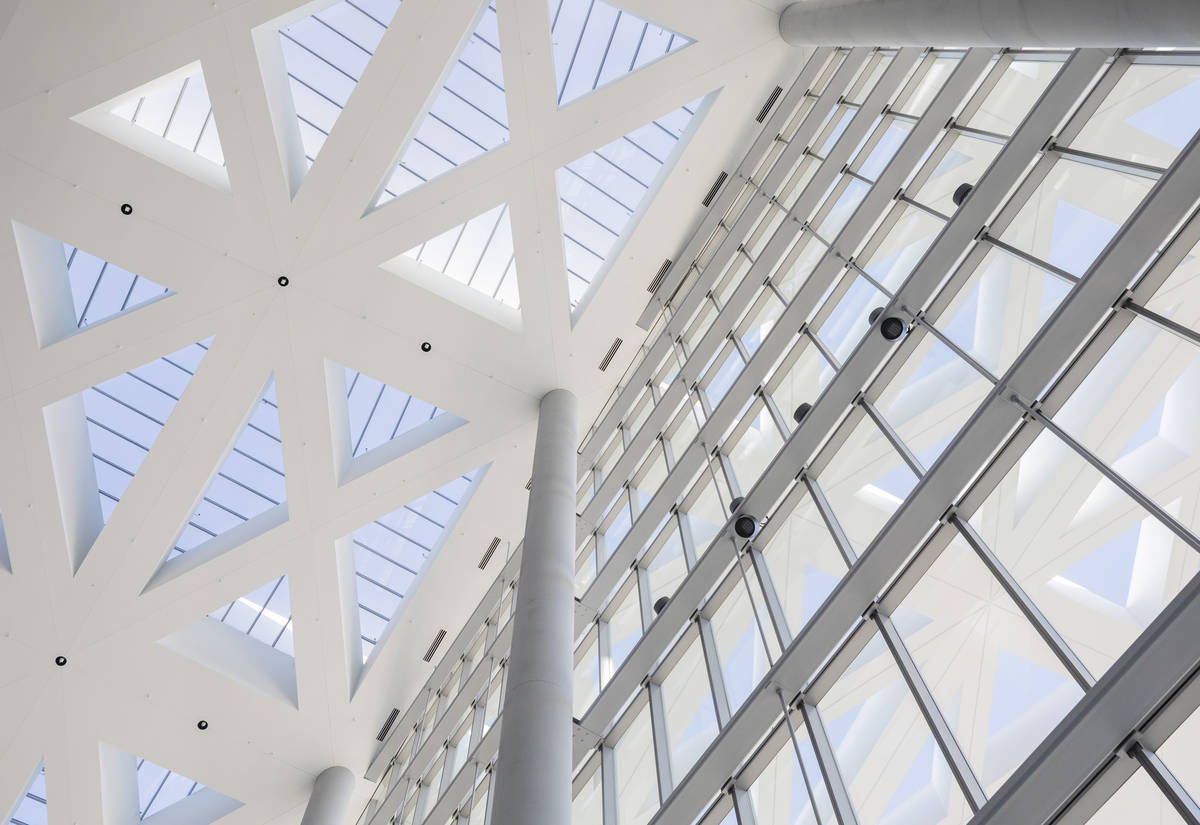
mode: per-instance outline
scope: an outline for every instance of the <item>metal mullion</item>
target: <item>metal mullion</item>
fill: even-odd
[[[869,417],[917,478],[924,476],[928,470],[912,452],[891,425],[879,412],[874,404],[863,398],[858,401]]]
[[[780,703],[783,714],[783,718],[788,732],[788,737],[793,749],[794,754],[801,772],[802,779],[816,823],[820,825],[822,819],[805,762],[799,746],[799,741],[791,717],[791,708],[785,700],[782,690],[777,686],[775,691]]]
[[[1200,334],[1170,319],[1127,299],[1120,307],[1185,340],[1194,345],[1200,346]]]
[[[666,799],[673,788],[673,782],[671,774],[669,738],[666,726],[665,709],[661,684],[647,679],[645,685],[648,695],[648,710],[651,721],[652,742],[655,754],[660,806],[662,800]]]
[[[804,334],[822,356],[836,372],[840,371],[842,365],[838,358],[833,354],[819,337],[813,330],[806,328]]]
[[[1104,169],[1154,180],[1158,180],[1165,173],[1166,169],[1154,165],[1135,162],[1086,151],[1075,149],[1055,143],[1051,143],[1046,150],[1056,153],[1078,162]]]
[[[771,646],[765,630],[762,626],[761,616],[754,598],[754,594],[744,568],[743,561],[744,554],[740,551],[736,551],[734,563],[737,567],[750,604],[752,617],[769,664],[773,665],[777,658],[771,654]]]
[[[757,820],[749,792],[735,784],[728,789],[737,825],[757,825]]]
[[[987,801],[987,796],[969,763],[951,728],[942,713],[890,617],[875,610],[873,618],[891,653],[904,679],[964,796],[973,813],[978,812]]]
[[[759,390],[759,394],[762,398],[766,409],[774,424],[785,441],[791,430],[787,423],[787,419],[779,408],[770,393],[769,393],[763,385]]]
[[[918,210],[945,223],[949,221],[949,216],[948,216],[903,193],[898,199],[898,201],[912,206]]]
[[[1142,767],[1171,803],[1177,812],[1188,825],[1200,825],[1200,807],[1155,752],[1147,749],[1139,743],[1135,743],[1128,752]]]
[[[948,127],[949,131],[972,137],[983,141],[1001,145],[1006,144],[1010,136],[1003,134],[965,125],[956,121]]]
[[[611,631],[609,619],[603,619],[596,622],[597,632],[597,640],[598,662],[600,674],[600,684],[602,688],[610,680],[614,671],[611,652]]]
[[[841,825],[858,825],[858,820],[844,779],[841,774],[833,747],[818,709],[802,700],[799,705],[820,770],[825,781],[826,787],[837,821]]]
[[[816,507],[848,567],[853,566],[858,557],[850,541],[846,535],[822,490],[814,477],[805,471],[802,476],[802,480],[806,487],[810,497]]]
[[[747,553],[749,557],[765,601],[765,608],[772,624],[780,649],[785,650],[792,637],[791,631],[786,618],[786,614],[783,608],[767,565],[762,551],[752,541],[747,543]]]
[[[1087,448],[1067,433],[1052,420],[1035,408],[1020,400],[1014,393],[1009,400],[1037,422],[1052,433],[1100,473],[1148,512],[1159,520],[1181,540],[1195,551],[1200,552],[1200,540],[1187,528]]]
[[[1076,682],[1085,692],[1095,684],[1095,679],[1082,661],[1058,633],[1026,592],[969,523],[955,515],[949,516],[948,523],[954,527],[976,554]]]
[[[914,318],[914,324],[926,330],[960,358],[975,369],[979,374],[994,385],[998,383],[998,379],[994,376],[974,358],[933,324],[922,316]]]
[[[1056,276],[1072,285],[1079,284],[1080,278],[1025,251],[1011,245],[985,231],[979,237],[979,241],[1001,250],[1043,271]]]
[[[720,657],[710,619],[700,615],[696,619],[700,643],[705,662],[719,728],[723,728],[728,724],[733,712],[730,703],[721,665]]]
[[[759,135],[744,156],[731,178],[747,177],[769,150],[797,107],[807,96],[808,89],[833,52],[832,48],[822,47],[815,50],[785,95],[776,105]],[[722,188],[714,202],[707,210],[699,225],[666,274],[656,293],[648,302],[637,323],[644,328],[650,324],[651,313],[656,314],[666,301],[659,296],[671,296],[683,281],[692,264],[698,257],[726,211],[737,198],[736,187],[727,185]]]
[[[889,298],[893,297],[893,291],[889,289],[881,283],[870,273],[859,265],[854,258],[844,258],[847,268],[853,270],[857,276],[863,278],[881,293]]]
[[[601,764],[598,769],[601,773],[602,807],[602,825],[617,825],[618,812],[615,763],[613,747],[603,743],[599,748]]]

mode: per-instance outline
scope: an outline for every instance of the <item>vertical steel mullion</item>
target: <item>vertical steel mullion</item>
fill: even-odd
[[[738,825],[757,825],[757,820],[749,791],[734,784],[729,791]]]
[[[887,441],[898,454],[917,478],[923,477],[928,470],[905,443],[887,420],[882,416],[874,405],[865,398],[860,398],[859,403]]]
[[[740,551],[735,554],[735,564],[738,568],[747,597],[750,604],[752,617],[766,656],[769,663],[773,666],[777,658],[772,653],[770,643],[762,624],[759,612],[749,580],[744,568],[743,562],[744,554]]]
[[[596,621],[598,643],[597,644],[600,681],[602,687],[608,683],[612,676],[614,671],[611,652],[611,633],[609,620],[602,618]]]
[[[1135,743],[1128,752],[1133,756],[1167,798],[1187,825],[1200,825],[1200,807],[1155,752],[1145,749],[1140,743]]]
[[[948,765],[973,813],[978,812],[987,801],[987,796],[948,723],[942,713],[890,617],[876,610],[873,618],[909,688]]]
[[[820,825],[822,819],[811,780],[808,774],[794,726],[791,719],[791,708],[785,699],[782,690],[777,686],[775,691],[780,703],[783,714],[783,720],[788,730],[789,738],[796,760],[801,772],[802,779],[816,823]]]
[[[799,706],[822,774],[838,825],[859,825],[847,787],[838,765],[833,747],[818,708],[802,700]]]
[[[699,557],[694,537],[691,532],[690,519],[685,518],[676,506],[673,513],[680,539],[686,566],[689,572],[696,567]]]
[[[672,768],[670,761],[670,751],[669,736],[666,724],[666,713],[661,684],[647,679],[646,684],[649,712],[651,719],[652,741],[655,753],[659,794],[659,804],[668,797],[673,789]]]
[[[728,724],[733,712],[726,687],[718,649],[710,619],[703,616],[697,616],[696,620],[701,648],[704,657],[719,728],[723,728]]]
[[[816,507],[848,567],[853,566],[857,558],[857,554],[841,526],[829,503],[819,485],[816,478],[805,471],[802,477],[810,496]]]
[[[764,403],[769,415],[781,436],[784,441],[790,435],[791,429],[788,425],[786,419],[774,399],[764,386],[760,386],[759,393],[763,399]]]
[[[647,568],[639,564],[633,570],[636,580],[636,589],[638,593],[639,612],[644,633],[654,621],[656,615],[653,610],[651,587]]]
[[[618,825],[618,813],[615,763],[613,747],[602,743],[600,747],[601,763],[598,768],[601,772],[602,804],[602,825]]]
[[[1053,627],[1026,592],[969,523],[954,515],[948,520],[974,551],[1015,604],[1079,686],[1085,691],[1095,684],[1095,679],[1081,660]]]
[[[763,554],[752,539],[747,546],[747,551],[766,602],[765,606],[781,650],[785,650],[792,639],[792,632],[788,624],[785,612]]]

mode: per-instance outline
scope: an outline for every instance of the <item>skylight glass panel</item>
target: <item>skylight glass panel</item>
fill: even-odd
[[[570,305],[576,308],[592,283],[598,280],[604,268],[612,259],[645,205],[664,177],[664,172],[675,159],[677,147],[687,134],[702,99],[698,99],[556,170]]]
[[[143,820],[201,790],[204,786],[182,775],[155,764],[140,757],[137,761],[137,775],[139,810],[139,819]]]
[[[361,76],[400,4],[400,0],[357,0],[350,2],[343,0],[284,27],[279,31],[280,43],[307,165],[311,166]]]
[[[214,163],[223,166],[224,158],[204,77],[199,65],[195,63],[195,71],[183,76],[172,74],[149,86],[141,96],[125,98],[110,110],[113,115],[130,122]]]
[[[209,616],[240,631],[253,638],[290,656],[294,656],[294,643],[289,583],[286,575],[264,585],[231,603],[211,612]]]
[[[437,419],[447,416],[462,424],[462,420],[438,407],[348,367],[344,367],[346,384],[351,456],[357,457]]]
[[[405,256],[516,309],[520,307],[510,212],[508,204],[502,204],[407,251]]]
[[[162,429],[211,343],[211,337],[82,391],[82,398],[94,465],[101,513],[106,523]]]
[[[170,290],[155,282],[137,275],[63,242],[67,273],[73,302],[76,327],[80,329],[108,320],[170,294]]]
[[[32,777],[29,787],[16,806],[9,821],[11,825],[47,825],[47,804],[45,772],[43,765],[39,767]]]
[[[694,42],[689,38],[641,18],[602,0],[548,0],[556,79],[557,101],[561,107],[603,86],[648,65]]]
[[[485,472],[481,468],[460,477],[353,532],[350,536],[355,568],[362,656],[364,663],[392,620],[399,612],[414,583],[449,534]]]
[[[252,411],[248,420],[203,497],[198,503],[169,556],[168,561],[285,502],[286,494],[282,445],[274,381],[272,377]]]
[[[378,206],[506,143],[509,136],[496,7],[490,2],[482,13],[473,31],[451,67],[439,92],[401,154],[398,163],[386,181],[375,203]]]

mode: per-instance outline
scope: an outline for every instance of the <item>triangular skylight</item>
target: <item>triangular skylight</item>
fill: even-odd
[[[671,165],[701,103],[698,99],[556,170],[570,305],[577,306],[591,285],[598,281],[664,176],[663,172]]]
[[[292,616],[288,578],[284,575],[240,598],[211,612],[209,616],[257,640],[290,656],[294,656]]]
[[[92,546],[148,454],[209,346],[210,338],[150,362],[46,407],[45,419],[72,561],[76,569]]]
[[[488,3],[446,77],[432,104],[400,153],[398,163],[384,182],[374,205],[380,205],[508,142],[509,134],[497,15],[494,3]]]
[[[240,807],[241,803],[170,769],[105,743],[100,743],[100,766],[106,825],[135,825],[142,821],[188,823],[192,825],[208,825]],[[158,816],[169,809],[171,813]]]
[[[229,181],[214,114],[200,61],[196,61],[77,114],[72,120],[176,170],[217,188],[229,189]]]
[[[447,537],[487,469],[479,468],[354,531],[343,546],[352,555],[358,606],[357,610],[362,659],[364,663],[403,605],[415,582]]]
[[[13,800],[13,804],[8,822],[12,825],[45,825],[47,821],[47,803],[45,769],[40,764],[33,774],[23,795],[17,800]],[[4,804],[8,804],[7,799]]]
[[[197,792],[204,789],[203,785],[182,775],[142,758],[137,758],[138,809],[139,819],[144,819],[175,804]]]
[[[692,43],[691,39],[641,18],[602,0],[548,0],[556,81],[557,103],[561,106],[580,98],[604,85],[640,69]]]
[[[418,262],[424,269],[445,275],[515,309],[520,305],[509,209],[507,204],[502,204],[411,249],[391,263],[391,267],[412,275],[420,276],[404,265],[404,258]]]
[[[24,225],[14,224],[14,233],[27,288],[39,345],[46,346],[61,341],[81,329],[101,323],[141,307],[172,293],[165,287]]]
[[[353,476],[368,471],[440,437],[466,422],[445,410],[351,368],[331,363],[329,375],[331,396],[346,398],[346,417],[334,416],[334,420],[340,422],[335,428],[334,436],[341,443],[337,452],[343,474],[353,464]]]
[[[198,62],[187,66],[112,102],[109,109],[112,114],[219,165],[224,165],[224,158],[203,73]]]
[[[6,536],[3,522],[2,513],[0,513],[0,570],[11,572],[11,563],[9,555]]]
[[[361,76],[400,4],[400,0],[376,0],[368,4],[343,0],[279,29],[280,44],[307,167],[314,161]]]
[[[241,431],[203,496],[197,504],[168,557],[167,563],[192,550],[260,517],[269,521],[273,520],[272,514],[285,510],[286,492],[278,408],[276,402],[273,376],[267,383]]]

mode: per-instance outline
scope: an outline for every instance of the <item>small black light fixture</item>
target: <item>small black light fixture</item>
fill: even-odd
[[[55,658],[55,664],[61,668],[67,664],[67,657],[60,655]]]
[[[880,325],[880,332],[886,340],[893,341],[902,336],[905,330],[905,324],[899,317],[891,316],[884,319]]]
[[[128,216],[132,214],[133,208],[131,204],[127,203],[123,203],[120,207],[121,214]]]
[[[197,728],[202,731],[207,730],[208,726],[208,722],[202,719],[197,722]]]
[[[955,206],[961,206],[973,190],[973,186],[968,183],[963,183],[958,186],[952,195],[952,200]]]
[[[734,527],[735,534],[742,538],[748,539],[754,536],[758,528],[758,522],[754,517],[747,515],[742,515],[735,520]]]
[[[882,307],[876,307],[869,313],[868,320],[870,324],[874,324],[885,309]]]
[[[793,413],[793,419],[796,424],[800,424],[810,411],[812,405],[806,402],[800,404]]]
[[[280,287],[286,287],[289,285],[290,281],[289,277],[286,275],[278,275],[277,282]]]
[[[731,514],[737,512],[744,500],[744,497],[739,496],[732,499],[729,505],[729,509]]]
[[[432,350],[432,346],[430,342],[426,341],[421,343],[420,348],[423,353],[428,353]]]
[[[655,615],[661,614],[662,612],[668,605],[670,600],[668,596],[663,596],[654,601],[653,608]]]

